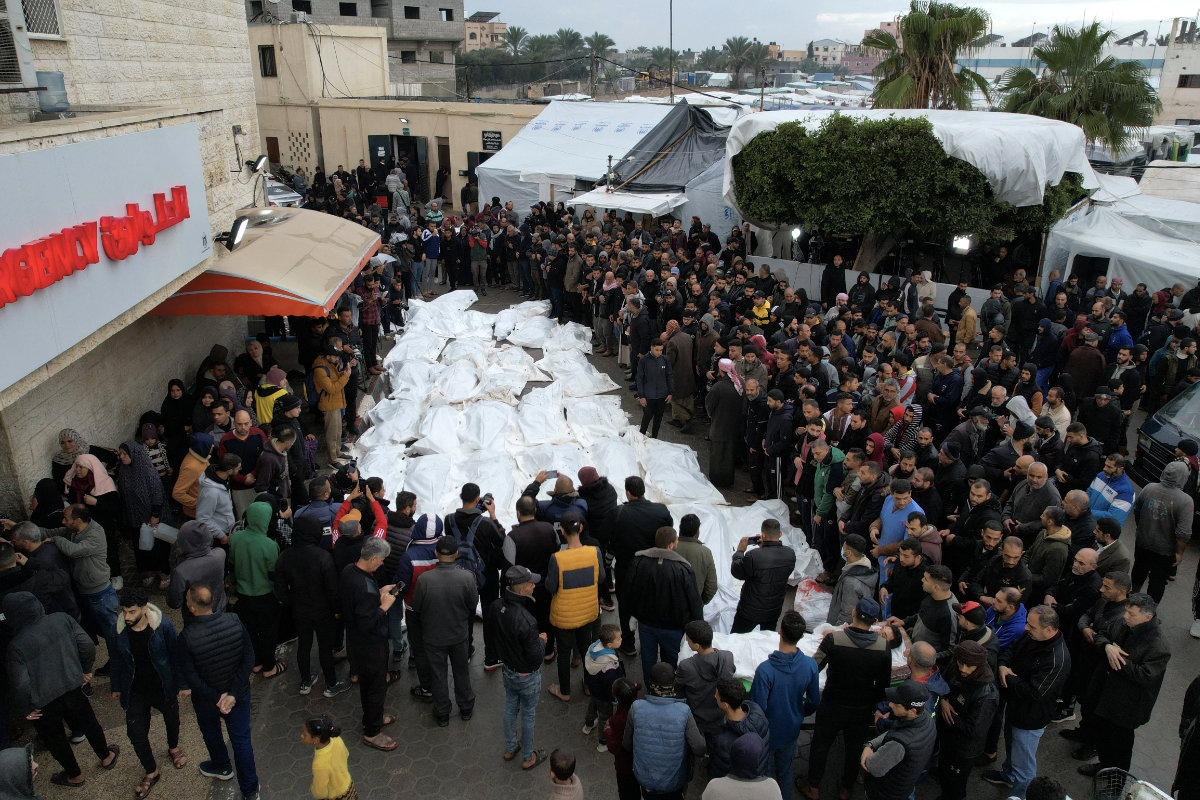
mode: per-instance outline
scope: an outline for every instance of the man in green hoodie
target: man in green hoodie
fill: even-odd
[[[812,534],[822,560],[822,566],[826,572],[832,572],[838,565],[839,537],[832,524],[837,518],[834,490],[841,486],[844,468],[845,454],[838,448],[830,445],[826,438],[814,440],[810,447],[809,464],[813,469]]]
[[[279,603],[274,593],[274,571],[279,555],[278,545],[266,534],[273,510],[266,502],[253,502],[246,511],[246,527],[231,536],[228,559],[233,575],[233,585],[238,598],[238,613],[250,636],[255,652],[255,665],[252,670],[266,678],[273,678],[285,671],[286,665],[274,658],[280,611]]]

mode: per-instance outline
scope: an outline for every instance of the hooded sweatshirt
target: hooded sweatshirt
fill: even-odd
[[[236,521],[233,508],[231,492],[227,483],[220,480],[216,477],[215,465],[210,465],[198,479],[198,493],[195,516],[197,520],[207,525],[213,538],[220,538],[228,535]]]
[[[278,559],[275,569],[275,593],[280,600],[288,605],[295,618],[330,622],[335,614],[340,611],[338,592],[339,580],[331,554],[321,546],[323,527],[320,520],[312,515],[304,515],[296,519],[292,537],[292,546],[284,550]]]
[[[271,508],[266,502],[255,502],[250,505],[246,513],[246,528],[233,534],[229,547],[229,559],[234,579],[234,588],[239,596],[259,596],[271,594],[274,588],[274,570],[279,557],[279,546],[266,535],[272,512]]]
[[[167,605],[172,608],[184,608],[185,619],[190,615],[183,603],[188,589],[192,585],[203,584],[213,592],[214,613],[223,612],[226,606],[224,586],[225,550],[213,547],[212,534],[206,526],[196,521],[188,521],[181,527],[176,542],[176,552],[180,561],[172,571],[166,595]]]
[[[1159,482],[1147,484],[1137,496],[1133,508],[1138,533],[1137,542],[1138,547],[1159,555],[1174,555],[1179,543],[1186,543],[1190,539],[1194,505],[1194,500],[1181,489],[1188,478],[1188,466],[1176,460],[1166,466]]]
[[[11,747],[0,751],[0,799],[5,800],[40,800],[33,787],[33,778],[31,766],[32,743],[22,747]]]
[[[717,683],[723,678],[733,675],[735,666],[732,651],[715,649],[710,653],[698,653],[679,662],[676,674],[676,685],[681,694],[687,701],[697,725],[707,738],[719,728],[726,716],[717,705],[714,693]]]
[[[189,448],[181,463],[176,481],[172,490],[172,498],[180,504],[186,516],[193,519],[196,515],[199,490],[199,480],[209,465],[209,459],[213,446],[213,438],[205,433],[194,433],[189,440]]]
[[[9,684],[10,709],[24,715],[34,709],[40,709],[59,697],[79,688],[82,675],[91,672],[95,655],[95,645],[79,625],[65,613],[45,614],[43,606],[30,592],[14,592],[6,597],[0,605],[12,635],[6,654]]]
[[[600,702],[615,703],[612,693],[612,686],[616,680],[625,676],[625,670],[615,650],[607,647],[599,639],[590,645],[584,657],[584,680],[592,698]]]
[[[797,650],[793,652],[774,651],[756,669],[750,691],[749,699],[765,710],[772,735],[778,746],[782,746],[798,737],[805,716],[815,711],[820,701],[819,670],[814,659]]]

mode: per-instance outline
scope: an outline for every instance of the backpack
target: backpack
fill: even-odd
[[[485,581],[485,564],[475,548],[475,535],[484,518],[481,514],[471,523],[464,538],[457,524],[453,512],[448,516],[447,524],[459,542],[457,565],[461,568],[473,573],[475,577],[478,589],[482,588]]]

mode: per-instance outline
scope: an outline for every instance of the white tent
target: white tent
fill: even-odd
[[[1191,287],[1200,276],[1200,244],[1180,238],[1163,230],[1151,230],[1111,208],[1096,205],[1089,214],[1069,223],[1059,223],[1048,233],[1043,274],[1047,276],[1055,268],[1068,275],[1076,256],[1109,258],[1108,277],[1124,277],[1127,283],[1145,282],[1153,291],[1179,281]]]
[[[520,213],[525,214],[529,207],[540,200],[550,200],[550,186],[555,187],[555,198],[570,201],[575,192],[577,182],[594,183],[605,175],[609,155],[618,158],[625,154],[671,110],[670,105],[554,101],[493,156],[477,168],[480,198],[485,201],[497,195],[504,202],[511,200]]]
[[[1148,164],[1139,186],[1142,194],[1166,199],[1200,203],[1200,167],[1190,163],[1159,160]]]
[[[1082,174],[1084,189],[1098,188],[1099,184],[1084,154],[1085,137],[1081,129],[1071,124],[1028,115],[986,112],[929,110],[848,110],[835,112],[826,110],[766,112],[744,116],[735,123],[727,141],[726,165],[759,133],[768,132],[786,122],[798,122],[814,130],[833,113],[841,113],[856,119],[927,118],[933,125],[933,134],[942,144],[947,154],[971,163],[987,178],[996,197],[1017,206],[1040,205],[1046,184],[1057,185],[1066,171]],[[726,203],[736,209],[732,169],[725,169],[724,194]]]
[[[641,193],[620,191],[610,192],[601,187],[576,196],[573,201],[576,206],[588,206],[598,209],[608,209],[632,212],[636,214],[649,214],[658,217],[666,214],[687,202],[686,194],[677,192],[653,193]]]

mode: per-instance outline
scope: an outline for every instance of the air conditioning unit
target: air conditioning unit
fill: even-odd
[[[293,23],[306,23],[309,21],[307,12],[299,11],[291,11],[290,20]]]
[[[23,10],[20,0],[0,0],[0,86],[10,87],[15,86],[33,87],[37,85],[30,43]]]

